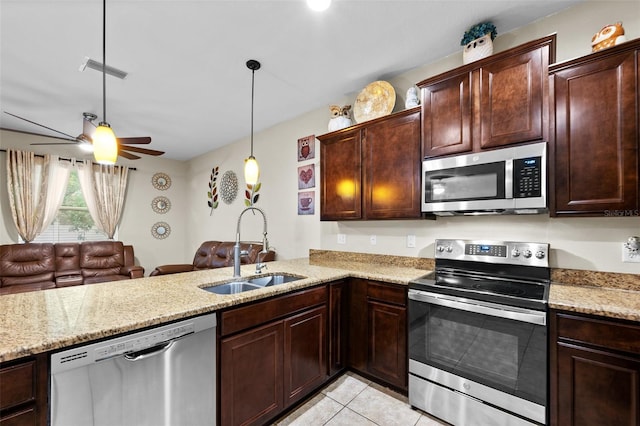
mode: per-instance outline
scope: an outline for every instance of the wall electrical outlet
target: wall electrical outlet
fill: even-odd
[[[627,247],[627,243],[622,243],[622,262],[631,263],[640,263],[640,251],[629,250]]]
[[[337,234],[337,243],[340,244],[346,244],[346,234],[339,234],[341,233]]]
[[[377,239],[376,235],[371,235],[370,238],[370,244],[372,245],[376,245],[377,243]]]
[[[407,243],[406,243],[408,248],[415,248],[416,246],[416,236],[414,235],[407,235]]]

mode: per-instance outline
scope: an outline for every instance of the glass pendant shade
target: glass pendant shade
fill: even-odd
[[[113,131],[107,123],[102,122],[96,129],[92,138],[93,139],[94,155],[95,161],[100,164],[115,164],[118,153],[118,148],[116,138]]]
[[[260,172],[258,163],[255,157],[251,156],[245,160],[244,171],[245,180],[246,184],[251,185],[255,185],[258,181]]]

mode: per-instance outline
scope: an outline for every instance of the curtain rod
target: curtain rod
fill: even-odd
[[[59,157],[59,160],[63,161],[67,161],[71,162],[75,160],[76,159],[69,158],[65,158]],[[134,167],[128,167],[128,170],[132,171],[136,171],[138,169]],[[44,158],[44,155],[37,154],[33,154],[36,155],[34,156],[40,158]],[[5,152],[6,154],[7,150],[5,149],[0,149],[0,152]],[[96,163],[92,162],[93,165],[98,165],[100,164]]]

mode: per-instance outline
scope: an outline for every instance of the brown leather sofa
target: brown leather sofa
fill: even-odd
[[[162,265],[155,268],[150,274],[150,276],[162,275],[231,266],[233,265],[233,249],[236,242],[206,241],[197,249],[192,264],[180,264]],[[252,264],[258,262],[266,262],[275,260],[275,251],[270,251],[264,254],[262,251],[262,244],[258,243],[250,243],[240,242],[241,251],[246,251],[247,254],[241,256],[241,264]]]
[[[134,256],[133,247],[118,241],[100,241],[98,242],[68,243],[35,243],[0,245],[0,295],[5,294],[111,281],[143,277],[145,269],[134,264]]]

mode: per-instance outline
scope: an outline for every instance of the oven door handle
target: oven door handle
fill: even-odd
[[[454,297],[410,289],[408,295],[409,299],[420,302],[424,302],[474,313],[482,314],[540,325],[546,325],[546,313],[528,309],[501,305],[480,301]]]

